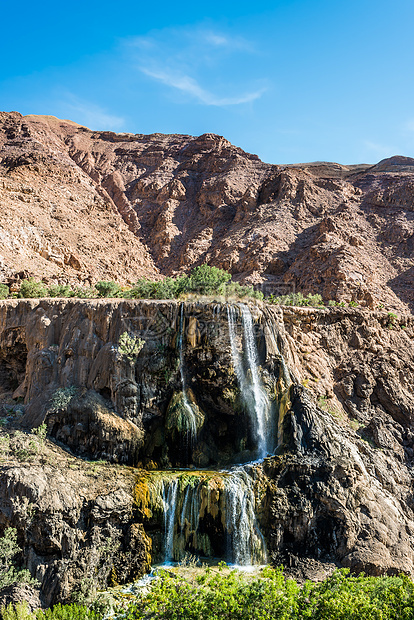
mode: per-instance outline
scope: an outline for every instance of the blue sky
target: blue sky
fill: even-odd
[[[395,153],[414,157],[414,2],[410,0],[364,1],[306,0],[246,2],[156,2],[88,0],[59,3],[47,0],[37,3],[23,1],[19,3],[2,2],[0,86],[1,110],[66,117],[91,128],[140,133],[180,133],[197,135],[208,132],[223,135],[233,143],[271,163],[288,163],[323,160],[345,163],[376,162]]]

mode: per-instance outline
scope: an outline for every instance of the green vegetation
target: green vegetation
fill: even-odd
[[[47,287],[41,282],[37,282],[32,278],[28,278],[30,279],[23,280],[21,284],[19,295],[20,298],[37,298],[46,297],[48,293]]]
[[[194,268],[190,274],[179,276],[175,278],[169,277],[156,281],[143,278],[139,280],[132,287],[124,288],[114,281],[98,281],[94,287],[73,287],[68,284],[46,286],[43,282],[39,282],[31,278],[22,281],[18,295],[19,298],[41,298],[45,297],[80,298],[115,298],[138,299],[177,299],[191,294],[208,296],[215,295],[240,298],[249,297],[263,300],[263,292],[255,291],[252,286],[243,286],[238,283],[231,282],[231,273],[216,267],[204,264]],[[0,284],[0,300],[11,296],[7,285]]]
[[[9,458],[15,458],[22,462],[27,461],[31,461],[35,459],[42,453],[44,445],[44,441],[46,434],[46,425],[43,424],[31,433],[16,430],[12,433],[3,432],[0,436],[0,462]]]
[[[10,297],[29,298],[54,297],[71,298],[112,298],[135,299],[184,299],[189,296],[206,296],[213,297],[217,296],[238,299],[248,298],[264,300],[263,292],[251,286],[242,285],[231,280],[231,274],[227,271],[207,264],[203,264],[194,268],[189,275],[183,275],[175,277],[167,277],[158,281],[142,278],[130,287],[124,287],[114,281],[99,281],[93,287],[77,286],[73,287],[68,284],[52,285],[48,286],[31,278],[22,281],[19,293],[11,293],[6,285],[0,283],[0,300]],[[272,294],[264,299],[267,303],[279,305],[307,307],[359,307],[359,303],[354,300],[347,302],[343,301],[329,300],[323,301],[322,295],[315,293],[304,294],[300,291],[283,295]],[[393,328],[396,316],[392,313],[388,313],[390,320],[388,327]],[[382,309],[384,304],[380,304],[377,309]]]
[[[1,620],[101,620],[103,616],[95,611],[91,610],[84,606],[75,604],[69,605],[56,604],[53,608],[45,610],[39,610],[33,613],[30,612],[27,603],[23,602],[14,606],[10,604],[0,611],[0,616]]]
[[[0,284],[0,299],[5,299],[10,296],[10,291],[8,286],[4,284]]]
[[[223,564],[216,568],[206,568],[200,571],[191,565],[183,577],[171,571],[159,571],[159,577],[152,582],[151,586],[137,591],[135,595],[119,595],[106,608],[101,599],[97,605],[86,606],[77,604],[67,605],[56,605],[50,610],[29,613],[26,604],[7,607],[0,611],[0,620],[101,620],[105,617],[130,620],[257,620],[414,620],[414,583],[405,575],[386,577],[349,576],[349,569],[336,570],[330,577],[319,583],[307,582],[301,587],[294,580],[285,578],[282,568],[274,569],[265,567],[257,578],[243,572],[223,570]],[[110,605],[113,611],[108,616]]]
[[[140,351],[141,351],[145,343],[145,341],[135,336],[130,335],[126,332],[123,332],[120,337],[118,347],[119,352],[127,358],[131,364],[135,364]]]
[[[79,388],[75,386],[69,386],[71,387],[58,388],[54,393],[51,399],[51,403],[49,408],[49,412],[56,412],[62,409],[66,409],[73,397],[75,397],[79,390]]]
[[[31,575],[27,569],[18,568],[16,565],[15,558],[21,550],[17,543],[17,532],[15,528],[9,527],[5,529],[3,536],[0,539],[0,589],[15,583],[26,583],[34,585],[37,585],[37,581],[32,579]]]
[[[201,574],[191,579],[183,579],[163,572],[148,593],[144,593],[130,605],[125,616],[128,620],[158,618],[173,620],[322,620],[412,620],[414,616],[414,583],[404,576],[394,577],[380,577],[350,576],[347,568],[337,571],[322,583],[306,582],[302,589],[295,581],[285,578],[281,569],[273,569],[266,567],[257,579],[236,571],[225,574],[221,571],[215,572],[207,569]]]
[[[388,323],[387,327],[392,330],[395,326],[395,322],[398,318],[397,314],[396,314],[392,312],[388,312]]]
[[[323,307],[324,303],[321,295],[317,294],[309,294],[305,296],[300,292],[295,293],[291,293],[277,297],[272,295],[266,299],[267,302],[273,304],[291,306],[300,306],[304,307],[308,306],[317,307]]]
[[[224,270],[204,264],[193,269],[189,276],[185,275],[174,278],[168,278],[158,281],[153,281],[143,278],[136,283],[129,291],[125,291],[123,297],[138,299],[170,299],[179,298],[190,294],[211,296],[218,295],[223,296],[240,298],[249,297],[259,299],[263,299],[263,293],[260,291],[255,291],[252,286],[243,286],[235,282],[231,282],[231,274]]]
[[[112,281],[100,281],[95,284],[95,288],[97,291],[99,297],[108,298],[112,298],[120,296],[121,290],[120,286],[116,282]]]

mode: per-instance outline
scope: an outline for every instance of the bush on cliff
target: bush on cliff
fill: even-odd
[[[20,583],[37,584],[37,581],[34,580],[27,569],[18,568],[15,559],[21,550],[17,543],[17,532],[15,528],[9,527],[5,529],[3,536],[0,539],[0,589],[9,586],[14,583]]]
[[[309,294],[305,296],[300,292],[277,296],[271,295],[265,300],[269,303],[278,305],[293,306],[308,307],[306,306],[315,307],[323,307],[324,303],[321,295],[317,294]]]
[[[144,278],[138,280],[131,290],[125,292],[125,296],[128,298],[137,299],[174,299],[180,296],[184,288],[184,277],[175,279],[173,278],[165,278],[164,280],[154,281]]]
[[[112,298],[119,297],[121,292],[120,285],[113,281],[100,281],[95,284],[95,288],[97,291],[99,297],[108,298]]]
[[[174,278],[168,278],[158,281],[153,281],[143,278],[136,283],[131,290],[125,293],[126,297],[138,299],[174,299],[179,298],[187,294],[202,295],[216,295],[241,298],[248,297],[263,299],[263,295],[261,291],[256,291],[250,286],[243,286],[235,282],[231,282],[231,274],[224,270],[204,264],[193,269],[189,276],[185,275]]]
[[[40,298],[48,296],[48,290],[46,286],[42,282],[38,282],[33,279],[35,278],[29,278],[22,281],[20,288],[19,297],[22,298]]]
[[[231,273],[216,267],[204,264],[194,268],[188,280],[188,290],[192,292],[207,295],[216,293],[221,294],[225,294],[226,288],[225,290],[226,285],[231,279]]]

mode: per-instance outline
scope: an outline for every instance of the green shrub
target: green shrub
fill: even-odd
[[[186,289],[187,276],[174,279],[169,277],[159,281],[152,281],[145,278],[140,279],[130,290],[125,292],[125,296],[129,298],[144,299],[174,299],[180,296]]]
[[[96,287],[84,287],[78,286],[80,287],[76,287],[73,291],[73,297],[91,299],[95,298],[98,296]]]
[[[48,296],[48,290],[46,286],[42,282],[38,282],[33,278],[29,278],[22,281],[20,286],[19,297],[22,298],[40,298]]]
[[[9,527],[5,529],[3,536],[0,539],[0,589],[15,583],[20,583],[37,584],[37,581],[32,578],[28,570],[16,567],[16,564],[14,558],[21,550],[17,543],[17,532],[15,528]]]
[[[175,299],[181,296],[189,293],[199,295],[216,295],[241,298],[248,297],[259,299],[263,299],[263,293],[260,291],[255,291],[252,286],[244,286],[235,282],[231,282],[231,274],[221,269],[204,264],[193,269],[189,276],[185,275],[174,278],[169,277],[159,281],[152,281],[145,278],[140,279],[130,290],[124,293],[124,297],[139,299]]]
[[[79,390],[79,388],[75,386],[65,387],[59,388],[53,393],[49,409],[50,412],[56,412],[62,409],[66,409],[71,401],[73,397],[75,397]]]
[[[137,596],[137,600],[131,604],[125,617],[129,620],[148,618],[159,618],[165,620],[282,620],[414,620],[414,584],[407,576],[383,577],[349,576],[349,569],[336,570],[332,576],[320,583],[306,582],[302,588],[294,581],[284,577],[282,569],[274,569],[266,567],[258,578],[249,578],[235,570],[225,575],[221,571],[213,574],[209,568],[194,579],[185,579],[162,572],[149,591]]]
[[[48,290],[48,296],[51,297],[68,298],[74,296],[74,292],[71,287],[70,285],[51,285]]]
[[[101,614],[89,609],[85,606],[74,603],[66,605],[56,604],[51,608],[44,611],[40,610],[36,613],[35,620],[99,620],[102,618]]]
[[[100,281],[95,284],[95,288],[97,291],[99,297],[107,298],[111,298],[118,297],[121,290],[119,285],[113,281]]]
[[[9,297],[10,293],[9,287],[8,286],[4,284],[0,284],[0,299],[5,299]]]
[[[278,296],[271,296],[267,298],[268,303],[280,305],[293,306],[300,306],[304,307],[308,306],[315,307],[323,307],[324,303],[321,295],[317,294],[309,294],[305,296],[300,292],[295,293],[290,293],[286,295]]]
[[[35,620],[35,616],[30,611],[27,602],[21,602],[23,603],[18,603],[14,606],[11,602],[7,607],[3,607],[0,611],[0,616],[1,620]]]
[[[231,273],[216,267],[204,264],[194,268],[191,273],[189,279],[189,291],[201,294],[210,294],[219,293],[217,294],[225,293],[225,286],[231,279]]]
[[[139,353],[142,349],[145,343],[146,342],[137,337],[129,335],[127,332],[123,332],[120,337],[118,347],[119,352],[127,358],[131,363],[135,364]]]

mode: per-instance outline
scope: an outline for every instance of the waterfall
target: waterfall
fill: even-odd
[[[245,368],[240,354],[237,348],[235,316],[235,309],[231,306],[227,307],[230,343],[232,358],[241,394],[251,419],[257,447],[259,460],[263,458],[274,448],[271,444],[272,434],[270,415],[270,403],[259,376],[258,369],[258,354],[253,329],[253,320],[248,306],[244,304],[239,304],[241,312],[244,341],[246,353],[247,371]]]
[[[255,501],[253,481],[246,467],[240,466],[229,471],[217,472],[191,472],[174,473],[160,484],[159,475],[155,474],[154,483],[149,483],[153,505],[162,507],[164,523],[164,560],[168,562],[181,559],[187,552],[208,557],[219,556],[236,565],[246,566],[266,562],[266,546],[257,524],[255,513]]]
[[[174,532],[178,485],[178,479],[176,479],[171,481],[169,485],[165,486],[163,483],[163,492],[164,522],[164,554],[166,563],[174,559]]]
[[[185,413],[186,429],[188,433],[190,448],[193,447],[197,434],[197,422],[195,413],[188,399],[186,383],[184,371],[183,335],[184,331],[184,305],[182,302],[180,309],[180,319],[179,342],[179,366],[182,390],[182,400]]]
[[[231,561],[237,565],[244,566],[249,566],[253,564],[262,564],[266,562],[267,558],[265,541],[258,527],[255,512],[255,500],[252,480],[245,468],[241,466],[232,470],[224,482],[226,507],[226,525],[228,548],[228,555]]]
[[[136,494],[137,505],[146,519],[162,517],[164,526],[163,554],[165,562],[178,561],[188,553],[204,557],[221,557],[236,565],[247,566],[267,562],[266,545],[257,523],[254,476],[255,468],[250,464],[242,464],[225,471],[203,471],[187,470],[149,473]],[[227,305],[227,312],[231,354],[238,385],[250,419],[256,455],[262,460],[273,448],[273,436],[270,411],[270,404],[259,374],[259,358],[253,328],[253,320],[248,306],[240,303],[238,307]],[[194,446],[198,432],[204,421],[203,412],[198,409],[193,392],[186,385],[184,359],[184,333],[185,329],[184,304],[181,303],[178,340],[181,392],[176,391],[171,399],[167,414],[166,428],[178,428],[187,441],[187,449]],[[220,315],[220,306],[213,308],[213,316]],[[287,368],[282,371],[287,374]]]

